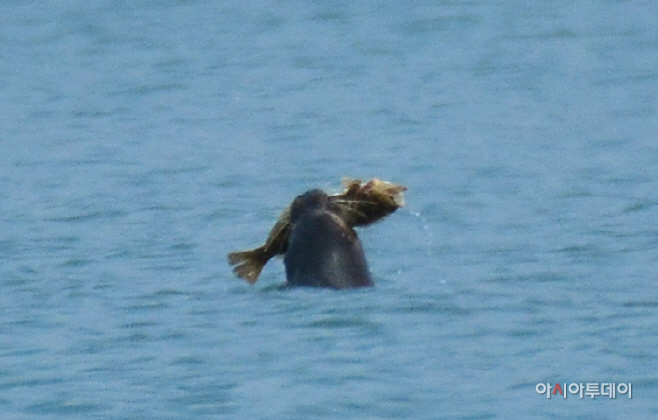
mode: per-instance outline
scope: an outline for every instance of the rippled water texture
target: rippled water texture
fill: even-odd
[[[252,419],[649,419],[658,417],[658,269],[658,140],[658,7],[654,1],[600,1],[218,2],[173,0],[68,2],[4,1],[0,7],[0,393],[2,420],[247,418]],[[337,191],[342,177],[378,177],[408,185],[407,206],[381,223],[359,231],[377,287],[365,291],[279,290],[285,278],[281,260],[272,260],[254,287],[234,278],[225,260],[226,252],[259,245],[285,205],[309,187]],[[535,392],[537,383],[632,383],[633,397],[550,398]]]

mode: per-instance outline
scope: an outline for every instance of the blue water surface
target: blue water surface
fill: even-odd
[[[4,1],[0,12],[0,418],[13,420],[86,419],[648,419],[658,417],[658,194],[658,3],[639,1],[324,1],[73,1]],[[298,194],[315,187],[336,192],[343,176],[384,179],[408,185],[407,206],[379,224],[359,231],[377,287],[363,290],[278,289],[285,279],[281,261],[273,260],[253,287],[232,276],[225,253],[260,245],[282,209]],[[536,391],[537,383],[632,383],[632,396],[547,398]]]

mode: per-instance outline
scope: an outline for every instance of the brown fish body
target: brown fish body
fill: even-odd
[[[375,178],[365,183],[358,180],[343,179],[343,185],[345,189],[342,193],[328,196],[324,210],[341,220],[345,227],[352,231],[355,226],[365,226],[376,222],[389,215],[404,205],[403,192],[407,190],[404,186],[387,182]],[[291,216],[291,204],[282,213],[268,235],[265,244],[252,250],[228,253],[228,263],[235,266],[233,270],[236,275],[252,284],[256,282],[263,268],[270,259],[277,255],[285,255],[289,245],[290,234],[294,226]]]

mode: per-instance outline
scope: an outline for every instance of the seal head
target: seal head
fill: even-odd
[[[290,208],[291,229],[284,259],[288,286],[306,286],[340,288],[349,288],[364,287],[373,285],[361,243],[354,229],[339,216],[338,209],[324,192],[316,189],[299,196],[294,200]]]

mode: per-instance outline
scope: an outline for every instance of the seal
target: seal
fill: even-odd
[[[403,193],[407,189],[403,185],[387,182],[376,178],[364,183],[357,179],[343,178],[343,193],[328,195],[320,190],[311,190],[299,196],[283,211],[267,237],[265,244],[251,250],[228,253],[228,261],[236,275],[251,284],[256,282],[264,266],[274,256],[283,255],[288,286],[311,286],[341,288],[371,286],[372,282],[360,241],[353,227],[367,226],[384,218],[404,205]]]
[[[284,259],[288,286],[308,286],[338,288],[336,289],[374,286],[368,267],[361,243],[354,229],[346,224],[330,203],[329,198],[322,190],[313,189],[296,198],[291,205],[290,212],[292,226]]]

